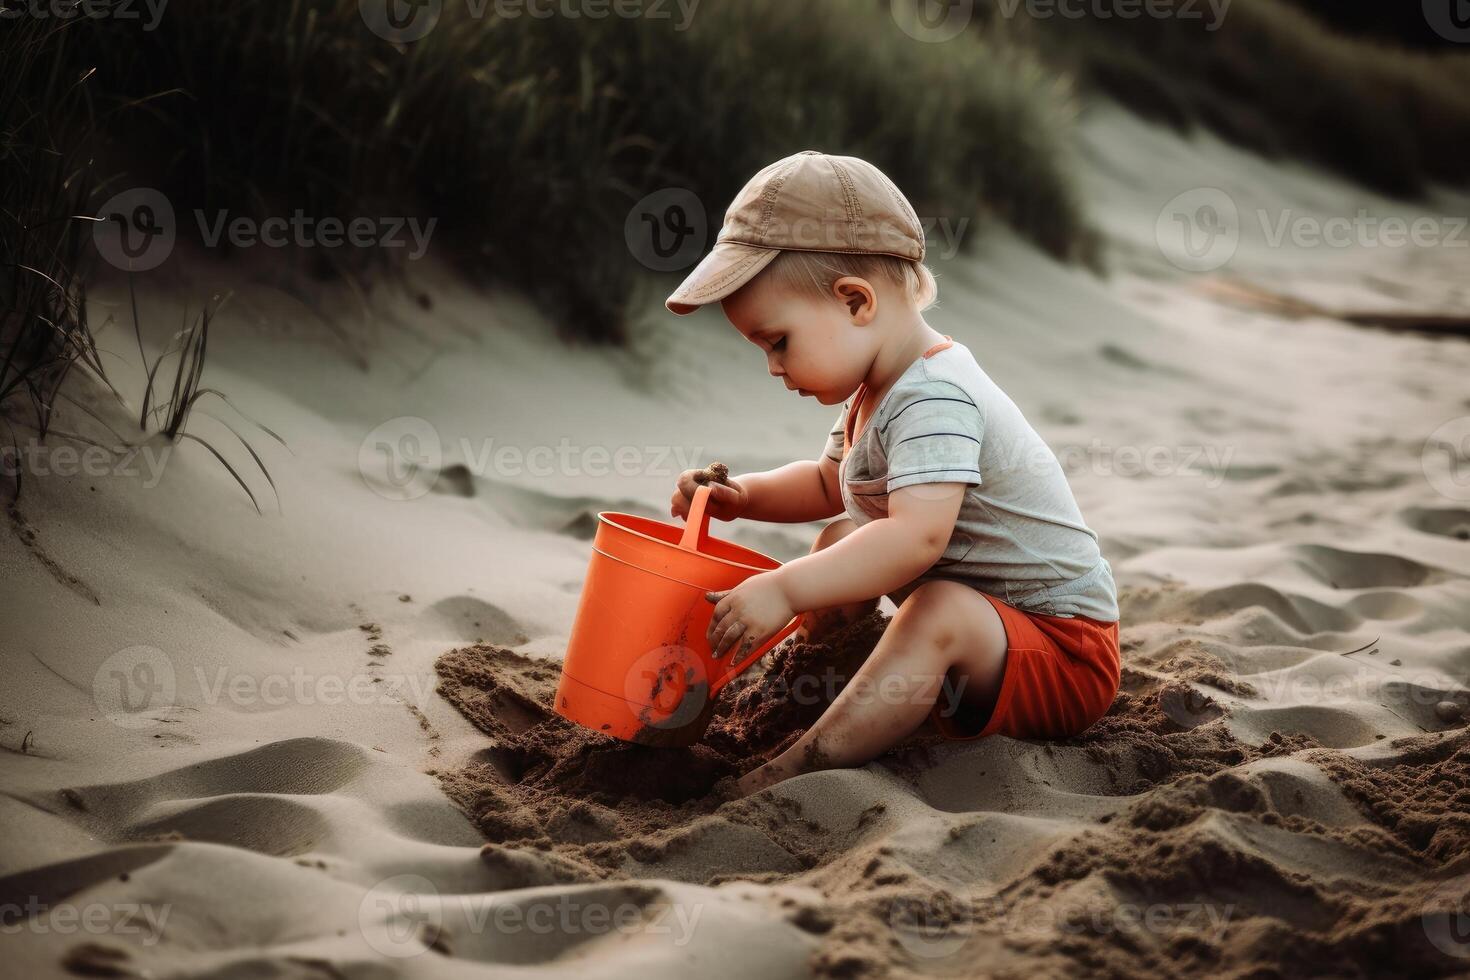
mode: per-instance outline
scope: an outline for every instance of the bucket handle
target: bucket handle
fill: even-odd
[[[686,550],[702,552],[707,541],[709,520],[708,503],[713,491],[709,485],[701,485],[695,491],[679,546]],[[742,657],[732,655],[724,672],[711,683],[710,692],[711,696],[801,626],[804,614],[798,613],[790,622],[758,648]]]
[[[683,549],[697,553],[702,551],[707,539],[710,516],[708,509],[708,503],[713,490],[707,485],[701,485],[696,490],[692,499],[684,530],[679,545]]]
[[[803,623],[804,614],[798,613],[790,622],[759,647],[746,654],[743,658],[732,656],[731,661],[725,672],[711,683],[710,694],[714,695],[733,679],[788,637]]]

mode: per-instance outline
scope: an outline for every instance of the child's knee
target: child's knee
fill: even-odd
[[[895,621],[912,638],[911,642],[922,642],[931,646],[950,664],[973,661],[976,655],[1004,654],[1007,644],[1004,625],[995,609],[983,595],[964,583],[944,580],[929,580],[911,589],[900,606]]]
[[[827,524],[818,534],[811,549],[812,553],[828,548],[857,529],[856,523],[849,518],[843,517],[834,520]]]

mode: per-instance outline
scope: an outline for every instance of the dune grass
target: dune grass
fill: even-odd
[[[867,156],[891,174],[927,218],[1005,222],[1058,258],[1090,258],[1095,244],[1069,176],[1070,75],[1180,129],[1202,124],[1263,152],[1311,159],[1379,188],[1411,194],[1430,181],[1470,177],[1470,92],[1464,56],[1412,54],[1338,36],[1283,0],[1235,0],[1219,30],[1207,33],[1197,21],[1002,18],[999,0],[981,0],[975,29],[950,43],[919,44],[897,28],[885,0],[703,0],[688,26],[671,19],[580,18],[472,17],[465,3],[446,3],[439,26],[421,41],[395,46],[365,28],[355,0],[217,1],[171,5],[151,33],[125,21],[15,22],[0,39],[8,70],[0,75],[0,135],[8,158],[24,157],[22,189],[4,184],[3,242],[17,240],[46,276],[29,283],[10,266],[5,354],[86,348],[86,333],[64,340],[23,310],[39,310],[64,332],[82,324],[82,237],[76,224],[47,225],[47,217],[86,212],[89,184],[157,186],[169,195],[187,239],[194,209],[260,217],[301,211],[319,217],[438,218],[433,247],[480,277],[525,290],[571,338],[621,340],[629,297],[646,274],[623,240],[624,222],[633,203],[661,187],[688,188],[704,203],[711,237],[733,192],[762,164],[807,147]],[[314,249],[312,268],[341,273],[397,258],[378,249]],[[90,171],[57,144],[59,130],[91,126],[98,118],[97,163]]]
[[[247,416],[219,389],[204,386],[202,382],[211,325],[228,296],[205,306],[191,324],[180,330],[169,347],[156,357],[150,367],[144,348],[136,289],[130,280],[130,302],[134,329],[142,364],[146,370],[146,385],[138,418],[139,432],[160,435],[175,446],[187,439],[205,448],[229,474],[248,498],[258,514],[262,514],[258,498],[237,469],[212,442],[190,431],[188,426],[192,413],[197,410],[213,418],[230,432],[246,451],[279,501],[279,494],[267,466],[250,442],[229,422],[198,407],[205,398],[213,398],[285,448],[287,444],[277,433]],[[174,379],[166,388],[159,371],[170,359],[174,360]]]
[[[70,43],[76,38],[70,22],[33,18],[7,22],[0,84],[0,256],[0,442],[14,448],[16,464],[0,474],[12,482],[12,505],[22,492],[26,473],[22,443],[57,439],[94,446],[117,456],[136,444],[120,434],[99,414],[62,388],[78,370],[106,389],[123,406],[126,401],[113,385],[94,338],[86,300],[86,282],[93,263],[91,206],[108,189],[93,163],[108,116],[98,114],[90,88],[96,71],[80,66]],[[188,430],[190,415],[203,398],[213,397],[278,441],[280,436],[242,415],[221,391],[201,385],[213,308],[207,308],[150,367],[145,353],[136,295],[132,304],[133,325],[148,385],[137,423],[143,438],[161,436],[176,444],[186,439],[201,444],[222,464],[260,512],[256,496],[233,465],[209,441]],[[108,431],[111,443],[52,426],[63,403]],[[274,491],[274,482],[256,450],[230,423],[216,417],[241,443]],[[171,385],[159,369],[176,357]],[[118,103],[114,109],[137,108],[139,104]]]
[[[1470,54],[1460,51],[1412,51],[1370,39],[1337,33],[1330,22],[1282,0],[1234,0],[1217,29],[1207,32],[1203,21],[1174,18],[1001,18],[999,0],[986,0],[991,34],[1003,28],[1015,40],[1037,47],[1051,63],[1073,69],[1085,88],[1101,89],[1135,111],[1186,130],[1198,124],[1265,155],[1306,159],[1381,191],[1408,196],[1421,193],[1431,180],[1462,185],[1470,180],[1470,157],[1462,149],[1470,143]]]
[[[106,380],[87,317],[85,283],[87,226],[72,219],[90,197],[91,187],[83,153],[89,123],[79,77],[62,63],[56,26],[33,20],[6,25],[4,68],[0,72],[0,248],[0,406],[13,406],[11,413],[0,413],[9,443],[20,445],[15,425],[22,424],[44,435],[50,426],[65,378],[78,366]]]
[[[181,215],[196,207],[267,216],[299,208],[315,214],[438,217],[436,243],[480,273],[529,290],[571,337],[620,339],[628,297],[644,271],[623,241],[624,219],[640,197],[667,186],[688,188],[703,201],[714,235],[729,200],[746,178],[771,159],[808,147],[868,156],[887,170],[928,217],[1004,220],[1057,257],[1084,254],[1090,239],[1066,171],[1067,94],[1028,52],[975,43],[923,45],[902,34],[882,4],[841,0],[706,0],[683,31],[677,19],[496,18],[472,19],[465,4],[446,4],[439,26],[420,42],[395,47],[365,29],[354,0],[270,4],[219,0],[171,7],[155,32],[124,37],[108,21],[79,25],[81,59],[97,66],[96,91],[121,102],[168,91],[130,119],[118,142],[132,146],[130,178],[164,188]],[[337,254],[344,265],[371,257]]]

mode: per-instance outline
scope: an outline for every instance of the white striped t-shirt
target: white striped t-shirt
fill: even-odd
[[[947,338],[912,363],[888,391],[859,434],[850,432],[850,410],[865,394],[862,386],[844,406],[828,439],[825,455],[839,461],[843,499],[847,514],[859,526],[886,516],[890,492],[922,483],[961,482],[968,484],[948,547],[931,569],[890,597],[899,603],[920,583],[931,579],[960,580],[1026,611],[1068,617],[1079,615],[1110,623],[1120,618],[1111,566],[1101,555],[1096,534],[1085,523],[1058,459],[1014,403],[983,371],[967,347]]]

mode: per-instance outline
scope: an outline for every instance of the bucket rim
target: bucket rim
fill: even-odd
[[[597,514],[599,522],[606,523],[620,531],[694,556],[707,561],[736,568],[760,572],[772,571],[782,566],[781,562],[753,549],[718,538],[714,539],[760,557],[771,563],[772,567],[766,568],[722,558],[702,552],[689,552],[678,545],[644,533],[619,523],[612,519],[617,517],[631,518],[642,521],[650,521],[675,530],[680,530],[669,524],[639,515],[612,511],[602,511]]]

